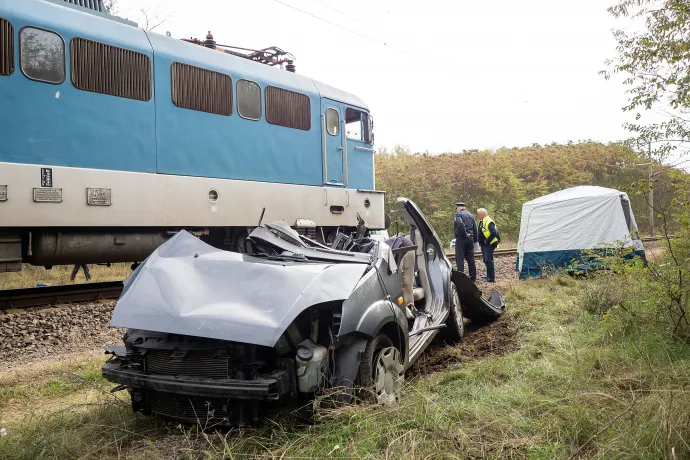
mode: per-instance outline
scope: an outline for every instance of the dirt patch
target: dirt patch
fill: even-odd
[[[410,371],[413,376],[439,372],[458,365],[492,356],[501,356],[518,350],[519,346],[516,337],[516,332],[512,326],[511,314],[503,316],[493,323],[481,325],[466,324],[464,337],[457,345],[450,346],[441,342],[432,344],[413,367]]]
[[[653,241],[651,242],[645,242],[644,244],[645,252],[646,256],[649,261],[654,261],[658,262],[662,257],[664,253],[664,245],[667,243],[664,241]]]

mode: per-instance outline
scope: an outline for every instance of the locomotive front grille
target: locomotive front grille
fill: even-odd
[[[165,375],[176,375],[209,378],[228,378],[228,370],[229,356],[220,354],[218,350],[195,350],[182,353],[169,350],[156,350],[152,349],[147,351],[145,357],[147,373]]]
[[[6,19],[0,18],[0,76],[7,76],[12,74],[14,70],[14,26],[8,21]]]

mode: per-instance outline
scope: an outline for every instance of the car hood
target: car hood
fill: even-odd
[[[292,321],[303,311],[313,305],[331,301],[340,301],[348,298],[367,268],[366,264],[342,263],[318,263],[273,261],[215,249],[183,230],[161,246],[146,259],[125,282],[125,286],[113,312],[111,326],[146,330],[233,341],[272,347]]]

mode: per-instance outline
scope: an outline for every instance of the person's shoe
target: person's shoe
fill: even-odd
[[[491,283],[495,283],[495,280],[493,279],[487,279],[486,282]]]
[[[482,279],[480,280],[485,281],[489,281],[488,277],[485,276],[480,278]]]

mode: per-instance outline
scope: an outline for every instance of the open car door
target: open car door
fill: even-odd
[[[410,329],[409,354],[409,363],[413,363],[420,356],[436,335],[445,325],[449,315],[449,306],[451,302],[451,280],[452,266],[444,254],[442,245],[436,233],[415,203],[405,198],[397,198],[401,206],[396,213],[403,218],[410,227],[410,233],[409,237],[415,246],[415,285],[414,294],[415,302],[418,312]]]
[[[500,292],[494,288],[488,298],[484,298],[480,289],[463,273],[455,270],[446,256],[441,243],[439,237],[416,204],[407,198],[399,198],[402,208],[399,213],[411,227],[411,238],[414,244],[418,246],[416,253],[417,260],[418,280],[424,289],[426,298],[425,311],[436,317],[446,319],[448,315],[448,308],[452,304],[450,282],[454,283],[458,293],[464,316],[475,322],[489,322],[498,318],[503,312],[505,308],[505,302]],[[411,334],[411,357],[412,355],[412,335],[415,329],[427,328],[436,324],[434,320],[432,325],[422,320],[419,325],[416,321]]]

